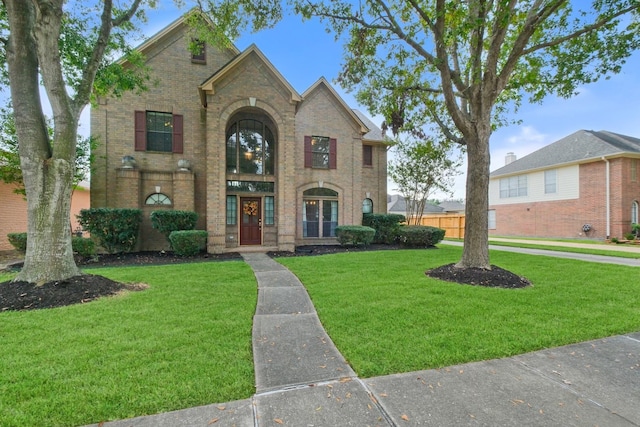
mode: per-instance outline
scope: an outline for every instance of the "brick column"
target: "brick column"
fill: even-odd
[[[128,169],[120,168],[116,170],[116,197],[113,198],[118,202],[118,207],[125,208],[130,208],[137,209],[141,207],[140,196],[140,172],[136,169]]]
[[[179,210],[194,211],[195,209],[194,189],[195,179],[195,175],[190,171],[177,171],[173,173],[173,199],[174,209]]]

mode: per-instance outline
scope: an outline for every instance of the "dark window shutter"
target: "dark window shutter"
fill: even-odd
[[[313,165],[313,157],[311,141],[311,136],[305,136],[304,139],[304,167],[307,168],[311,168]]]
[[[172,153],[183,153],[183,115],[173,115],[173,130]]]
[[[135,111],[135,151],[146,151],[146,111]]]
[[[336,169],[337,163],[337,141],[334,137],[330,139],[329,152],[329,168],[332,169]]]

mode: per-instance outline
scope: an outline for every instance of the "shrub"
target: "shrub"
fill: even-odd
[[[26,252],[27,242],[27,232],[21,233],[11,233],[7,234],[8,240],[11,245],[19,252],[24,253]]]
[[[140,225],[142,218],[142,211],[138,209],[96,208],[82,209],[77,217],[84,230],[89,232],[93,238],[97,239],[98,242],[108,253],[129,252],[135,247],[137,241]]]
[[[95,247],[95,243],[92,239],[88,238],[78,237],[72,237],[72,247],[73,251],[83,257],[93,257],[96,253]]]
[[[182,256],[190,256],[195,255],[206,249],[206,247],[208,232],[204,230],[183,230],[179,231],[172,231],[169,236],[170,243],[175,253]]]
[[[402,226],[399,230],[399,241],[401,245],[408,247],[428,247],[433,246],[438,243],[444,238],[445,230],[435,227],[411,225],[413,226]]]
[[[373,228],[375,232],[373,243],[391,244],[396,242],[398,235],[398,231],[401,223],[406,221],[405,215],[395,214],[365,214],[363,217],[363,226],[367,226]]]
[[[633,233],[625,233],[624,236],[625,239],[628,240],[633,240],[635,238],[635,234]]]
[[[194,229],[198,218],[198,214],[192,211],[172,210],[151,211],[151,219],[152,227],[160,231],[171,245],[170,234],[175,231],[190,230]]]
[[[350,225],[345,225],[341,226],[337,226],[335,231],[338,242],[343,246],[349,245],[353,245],[357,246],[362,245],[366,246],[372,243],[376,230],[368,226]]]
[[[72,250],[85,257],[89,257],[95,255],[95,244],[90,238],[72,237]],[[10,233],[7,235],[9,241],[16,250],[22,253],[26,253],[27,241],[27,232],[21,233]]]

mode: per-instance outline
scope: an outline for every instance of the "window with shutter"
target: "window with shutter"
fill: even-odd
[[[304,143],[305,167],[309,168],[328,169],[336,169],[337,159],[337,141],[335,138],[331,138],[324,136],[305,136]]]
[[[135,135],[135,151],[149,151],[183,153],[183,116],[164,112],[148,111],[135,111],[134,117]]]

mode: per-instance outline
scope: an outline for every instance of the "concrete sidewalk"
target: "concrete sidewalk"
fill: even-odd
[[[243,257],[253,267],[258,283],[258,304],[254,320],[253,341],[257,393],[250,399],[210,405],[167,413],[101,424],[110,427],[247,426],[468,426],[640,426],[640,333],[618,336],[505,358],[430,370],[365,379],[358,378],[335,347],[322,327],[305,289],[293,274],[264,254],[248,254]]]

